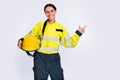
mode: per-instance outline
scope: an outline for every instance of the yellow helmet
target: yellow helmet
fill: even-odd
[[[33,35],[29,35],[25,37],[22,44],[22,49],[26,51],[33,51],[38,49],[39,47],[39,43],[38,39],[34,36]]]

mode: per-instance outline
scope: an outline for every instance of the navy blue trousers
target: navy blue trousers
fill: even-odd
[[[50,75],[51,80],[64,80],[63,68],[62,70],[60,62],[60,57],[59,53],[55,54],[46,54],[38,52],[35,52],[34,55],[34,65],[33,69],[34,73],[34,80],[47,80],[48,79],[48,75]]]

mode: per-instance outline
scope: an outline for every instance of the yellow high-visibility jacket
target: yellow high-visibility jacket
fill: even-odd
[[[40,48],[36,51],[41,52],[47,54],[53,54],[58,53],[58,52],[60,45],[60,44],[67,48],[72,48],[76,46],[79,40],[81,35],[83,34],[81,33],[77,30],[73,36],[71,38],[68,32],[67,31],[64,26],[63,26],[57,22],[56,22],[52,24],[51,25],[48,21],[44,32],[44,35],[42,35],[42,30],[44,23],[45,22],[40,22],[28,33],[33,35],[40,40]]]

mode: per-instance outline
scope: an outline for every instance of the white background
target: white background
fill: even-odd
[[[62,61],[62,66],[64,70],[65,80],[120,80],[120,26],[120,4],[119,0],[4,0],[0,1],[0,55],[0,80],[33,80],[33,73],[32,69],[33,65],[33,61],[32,57],[27,56],[23,51],[17,48],[17,40],[26,34],[40,21],[42,21],[46,20],[46,17],[43,10],[44,6],[48,3],[52,3],[55,4],[58,10],[57,12],[56,19],[58,22],[64,25],[71,35],[73,35],[75,31],[78,27],[78,25],[88,25],[87,29],[86,27],[86,32],[81,38],[78,45],[74,48],[72,48],[74,49],[61,47],[59,52],[60,52],[61,57]]]

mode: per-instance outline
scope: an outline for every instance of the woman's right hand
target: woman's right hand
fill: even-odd
[[[21,50],[22,46],[23,41],[22,40],[18,40],[18,43],[17,45]]]

